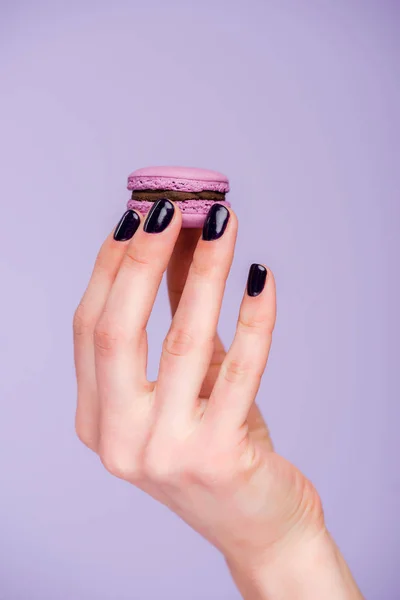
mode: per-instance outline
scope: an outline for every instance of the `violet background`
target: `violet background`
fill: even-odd
[[[399,316],[400,2],[388,1],[184,1],[2,2],[0,6],[0,152],[2,228],[0,239],[1,300],[0,533],[0,600],[146,600],[163,598],[224,600],[239,598],[219,554],[173,515],[140,492],[107,474],[98,461],[74,436],[75,381],[72,358],[71,317],[86,284],[99,245],[121,215],[127,200],[126,177],[134,168],[154,164],[178,164],[215,168],[231,176],[231,200],[241,220],[237,251],[227,291],[219,330],[229,344],[250,261],[266,261],[274,270],[278,283],[279,313],[272,355],[259,397],[279,451],[298,465],[315,483],[323,498],[328,524],[368,600],[392,600],[400,597],[399,359]],[[150,372],[155,375],[160,345],[169,321],[164,287],[150,324]]]

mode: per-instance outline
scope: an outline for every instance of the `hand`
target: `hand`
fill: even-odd
[[[89,284],[74,317],[75,358],[78,386],[76,429],[81,440],[99,455],[107,470],[141,488],[172,509],[223,553],[239,586],[248,598],[263,597],[263,577],[268,565],[279,564],[280,557],[294,548],[311,548],[316,540],[327,540],[320,499],[311,483],[291,464],[274,452],[268,430],[254,401],[268,357],[275,320],[275,281],[269,269],[263,291],[255,297],[244,294],[234,340],[226,355],[216,331],[225,285],[232,261],[237,230],[237,218],[231,210],[224,234],[216,240],[202,240],[196,230],[181,230],[180,210],[176,207],[172,220],[161,233],[147,233],[141,224],[130,241],[116,241],[111,234],[102,246]],[[147,351],[146,327],[163,273],[169,264],[168,283],[173,319],[163,346],[157,382],[149,382],[146,377]],[[248,592],[246,578],[251,573],[260,580],[260,589]]]

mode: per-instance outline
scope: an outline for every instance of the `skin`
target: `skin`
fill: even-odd
[[[111,232],[101,248],[88,286],[74,316],[74,342],[78,392],[76,431],[83,443],[97,453],[108,471],[142,489],[169,507],[222,552],[238,588],[246,600],[357,599],[362,597],[341,555],[326,529],[319,495],[309,480],[295,467],[274,451],[268,429],[255,401],[270,349],[276,314],[275,280],[269,268],[264,292],[255,297],[243,296],[234,340],[227,354],[217,333],[217,324],[226,281],[233,258],[237,229],[237,220],[233,210],[224,235],[216,241],[202,241],[199,230],[181,229],[181,215],[177,206],[173,220],[163,233],[149,234],[143,231],[143,222],[131,240],[126,242],[115,241]],[[166,270],[172,315],[171,326],[163,344],[157,381],[149,382],[146,377],[147,349],[146,327],[163,274]]]

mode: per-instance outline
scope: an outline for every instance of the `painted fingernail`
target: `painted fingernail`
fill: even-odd
[[[144,226],[144,231],[148,233],[160,233],[166,229],[171,222],[175,211],[174,205],[167,199],[161,199],[154,203],[147,216]]]
[[[230,214],[227,208],[221,204],[215,203],[211,207],[206,218],[203,228],[202,237],[203,240],[210,241],[216,240],[222,236],[226,228],[227,224],[229,220]]]
[[[114,232],[114,240],[119,241],[126,241],[132,238],[134,234],[138,228],[140,224],[140,218],[138,214],[133,210],[127,210],[124,214],[120,220]]]
[[[250,266],[247,284],[247,292],[249,296],[254,297],[259,295],[263,290],[265,286],[267,275],[267,269],[263,265],[254,263]]]

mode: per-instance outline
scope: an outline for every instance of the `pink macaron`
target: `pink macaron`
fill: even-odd
[[[127,204],[128,209],[133,209],[145,215],[157,200],[166,198],[176,203],[181,210],[183,219],[182,226],[186,228],[202,228],[205,218],[211,206],[216,202],[230,207],[230,203],[226,199],[226,195],[229,191],[229,182],[226,176],[215,171],[195,168],[181,167],[147,167],[135,171],[128,176],[128,189],[133,193]]]

